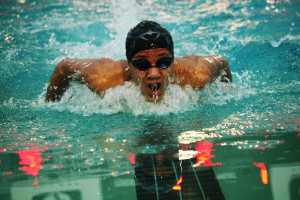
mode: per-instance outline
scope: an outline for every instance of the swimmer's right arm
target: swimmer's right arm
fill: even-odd
[[[127,66],[127,61],[123,60],[117,61],[105,58],[97,59],[74,59],[66,58],[57,65],[49,82],[47,90],[46,98],[46,102],[52,101],[52,102],[60,100],[63,94],[68,88],[72,80],[75,78],[92,90],[104,96],[105,91],[110,88],[115,87],[119,85],[123,85],[126,80],[127,82],[130,78],[128,70],[126,70]]]
[[[66,91],[69,86],[72,79],[73,74],[75,74],[78,70],[80,66],[75,60],[75,59],[66,58],[60,62],[56,67],[50,79],[47,89],[46,97],[45,101],[47,102],[52,101],[52,102],[60,100],[62,95]]]

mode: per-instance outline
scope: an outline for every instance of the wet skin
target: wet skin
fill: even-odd
[[[74,78],[84,84],[92,90],[103,96],[107,89],[122,85],[127,81],[132,81],[139,87],[141,92],[149,102],[156,102],[163,99],[168,84],[176,84],[184,89],[187,84],[196,90],[201,90],[208,84],[214,81],[220,74],[222,82],[232,82],[232,77],[230,69],[226,60],[220,55],[205,56],[193,55],[187,55],[180,58],[176,57],[168,68],[162,69],[156,66],[158,60],[162,58],[172,58],[172,54],[166,49],[160,48],[141,51],[135,54],[131,61],[124,60],[114,60],[106,58],[96,59],[75,59],[67,58],[61,61],[56,67],[50,79],[45,101],[59,101],[64,93],[67,89]],[[131,62],[143,59],[150,63],[151,67],[143,71],[136,68]],[[221,75],[221,71],[225,71],[225,75]]]
[[[158,67],[156,67],[156,64],[159,59],[167,57],[171,57],[172,59],[172,54],[166,49],[160,48],[158,49],[146,50],[136,53],[132,60],[133,61],[141,59],[146,60],[150,63],[152,67],[144,71],[142,71],[133,66],[131,62],[129,62],[129,68],[132,78],[136,85],[140,86],[141,93],[147,98],[147,100],[152,102],[156,101],[160,101],[163,97],[165,93],[167,87],[169,83],[168,77],[170,76],[173,67],[173,63],[166,69],[161,69]]]

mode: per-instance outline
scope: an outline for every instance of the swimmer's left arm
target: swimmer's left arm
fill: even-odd
[[[218,78],[220,75],[221,77],[221,81],[224,82],[232,82],[232,77],[231,70],[230,70],[228,62],[222,56],[218,55],[215,55],[211,56],[203,56],[203,59],[207,60],[210,63],[205,66],[208,67],[212,74],[212,82]]]
[[[175,79],[174,83],[179,85],[184,88],[186,85],[190,85],[195,89],[204,89],[205,85],[211,83],[216,80],[221,75],[221,82],[232,82],[232,77],[231,72],[227,62],[221,55],[206,56],[188,55],[183,57],[175,59],[174,64],[174,71]]]

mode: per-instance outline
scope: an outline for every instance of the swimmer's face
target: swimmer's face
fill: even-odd
[[[172,68],[173,68],[172,55],[168,49],[162,48],[154,49],[141,51],[135,54],[132,59],[132,63],[129,64],[132,77],[134,82],[139,86],[142,93],[150,102],[159,101],[163,98],[166,89],[169,83],[168,78],[170,75]],[[133,66],[133,63],[137,63],[140,66],[145,66],[148,62],[152,67],[141,69],[136,68],[138,67]],[[158,66],[163,66],[162,63],[167,63],[171,61],[171,65],[167,68]]]

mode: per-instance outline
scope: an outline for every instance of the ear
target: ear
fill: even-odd
[[[131,73],[133,70],[133,66],[129,60],[127,63],[126,69]]]
[[[134,77],[133,75],[134,71],[133,73],[134,70],[134,67],[129,60],[127,63],[127,65],[125,69],[128,73],[129,76],[132,81]]]

